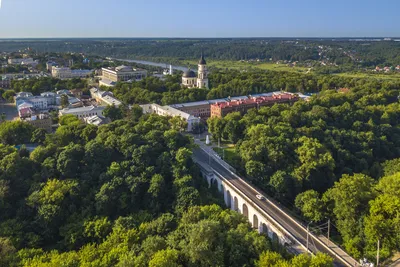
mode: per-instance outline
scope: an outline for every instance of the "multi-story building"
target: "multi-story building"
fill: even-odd
[[[209,118],[211,116],[211,112],[210,107],[211,104],[228,102],[230,100],[226,99],[215,99],[213,100],[208,100],[192,102],[177,104],[169,105],[173,108],[180,110],[196,117],[201,117],[199,118],[205,119]]]
[[[59,106],[61,103],[61,97],[55,93],[51,92],[43,92],[45,93],[41,93],[40,96],[46,98],[47,100],[47,105],[50,106]]]
[[[37,65],[38,63],[38,62],[33,60],[33,58],[9,58],[8,60],[8,64],[13,65]]]
[[[49,105],[48,104],[48,99],[45,97],[40,96],[22,97],[18,97],[17,95],[16,100],[16,105],[18,108],[21,104],[26,103],[28,103],[32,105],[32,108],[39,110],[44,110],[48,109]]]
[[[186,131],[191,132],[194,128],[195,125],[200,123],[200,118],[171,107],[172,106],[161,106],[157,104],[144,104],[146,105],[141,105],[142,108],[144,113],[152,113],[157,114],[161,116],[168,116],[173,117],[178,116],[185,120],[188,123]]]
[[[110,119],[106,118],[103,116],[94,115],[94,116],[84,118],[84,122],[87,124],[95,125],[98,126],[109,123],[110,121]]]
[[[52,61],[49,61],[47,62],[46,63],[46,68],[48,72],[52,72],[53,65],[54,66],[56,65],[56,62]]]
[[[117,107],[121,105],[122,103],[122,102],[115,98],[112,92],[108,91],[102,91],[99,89],[94,87],[90,89],[91,97],[95,99],[99,104],[104,105],[114,105]]]
[[[51,117],[47,114],[41,114],[37,115],[32,115],[28,117],[22,118],[21,119],[21,120],[30,124],[37,128],[41,128],[46,130],[47,132],[51,132],[52,130],[52,121]]]
[[[294,94],[284,93],[279,94],[275,94],[271,96],[253,97],[248,98],[250,99],[240,100],[233,100],[229,102],[212,104],[210,108],[211,108],[211,117],[223,117],[228,114],[232,112],[236,112],[238,111],[242,113],[242,114],[246,113],[250,109],[255,108],[259,108],[263,106],[271,106],[278,103],[293,103],[299,100],[298,96]]]
[[[6,77],[2,78],[4,77],[0,77],[0,88],[10,88],[11,86],[11,79]]]
[[[91,74],[93,72],[90,70],[72,70],[68,67],[60,67],[52,66],[52,72],[51,70],[52,76],[52,77],[60,79],[82,78],[84,78]]]
[[[84,118],[91,117],[96,115],[98,116],[102,116],[102,112],[104,111],[105,107],[103,106],[85,106],[87,107],[71,108],[66,108],[59,111],[59,116],[67,115],[70,114],[75,116],[78,118],[83,120]]]
[[[26,106],[21,106],[22,104],[26,104],[30,105],[30,107],[36,110],[46,110],[52,107],[55,107],[60,105],[60,96],[54,93],[50,92],[41,93],[41,95],[39,96],[33,96],[32,93],[26,92],[20,92],[15,98],[16,105],[18,110],[23,107],[27,107]]]
[[[74,96],[78,98],[81,98],[83,94],[83,91],[80,89],[73,89],[68,91]]]
[[[147,70],[141,69],[137,69],[127,66],[118,66],[120,67],[112,68],[102,68],[102,80],[114,82],[122,81],[127,82],[125,81],[136,80],[140,80],[146,77],[147,77]]]

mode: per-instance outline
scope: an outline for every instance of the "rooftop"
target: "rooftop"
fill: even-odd
[[[163,112],[168,113],[165,115],[174,116],[179,116],[187,120],[192,119],[195,117],[187,113],[174,108],[170,106],[161,106],[157,104],[144,104],[146,105],[141,105],[142,108],[145,113],[148,113],[149,110],[156,110],[154,109],[165,111]]]
[[[229,107],[237,107],[243,105],[247,105],[254,104],[254,105],[271,102],[271,103],[280,102],[280,100],[289,100],[298,98],[298,97],[292,94],[286,93],[283,93],[279,94],[275,94],[271,96],[256,97],[252,97],[247,99],[239,100],[233,100],[229,102],[223,103],[217,103],[212,105],[214,106],[218,106],[222,109]]]
[[[209,105],[221,102],[226,102],[229,100],[225,99],[215,99],[213,100],[208,100],[192,102],[182,103],[178,104],[174,104],[170,105],[171,107],[176,108],[188,107],[195,106],[205,105]]]
[[[71,114],[83,112],[96,111],[100,111],[104,110],[105,107],[101,106],[85,106],[87,107],[71,108],[67,108],[60,110],[60,113],[65,114]]]

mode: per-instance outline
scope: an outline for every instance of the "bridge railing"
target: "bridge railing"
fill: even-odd
[[[220,174],[216,171],[210,167],[213,171],[216,174],[233,188],[234,188],[237,193],[246,199],[250,202],[260,211],[264,214],[281,229],[286,233],[294,240],[299,244],[307,251],[306,246],[296,238],[281,224],[273,218],[267,213],[263,209],[259,209],[257,204],[254,202],[244,194],[242,194],[238,188],[226,179]],[[342,251],[346,258],[350,258],[352,262],[350,262],[342,256],[337,253],[316,236],[310,232],[309,233],[310,237],[315,240],[332,254],[337,259],[343,263],[347,266],[357,266],[358,262],[352,258],[343,251]],[[306,231],[307,231],[305,227],[300,223],[285,212],[282,208],[277,205],[272,201],[271,201],[269,197],[266,197],[266,201],[280,211],[287,218],[299,227]],[[261,194],[265,197],[264,193],[255,189],[253,185],[251,185],[246,181],[228,169],[235,177],[243,182],[257,194]],[[201,147],[202,150],[209,154],[208,151]]]
[[[291,216],[283,209],[275,203],[269,197],[265,196],[263,192],[255,189],[254,186],[251,185],[246,181],[234,173],[232,174],[235,176],[244,183],[246,183],[255,193],[263,195],[268,203],[273,206],[277,209],[281,211],[285,216],[286,217],[298,226],[302,228],[303,230],[307,231],[305,226],[296,220]],[[352,258],[344,251],[338,246],[335,244],[337,248],[338,248],[345,254],[346,258],[350,258],[352,262],[350,262],[347,260],[342,256],[337,253],[330,247],[317,236],[312,233],[309,230],[309,236],[315,240],[323,246],[328,250],[338,259],[344,263],[349,266],[357,266],[358,262],[354,259]]]
[[[264,215],[268,220],[268,222],[272,224],[277,228],[281,230],[284,234],[285,238],[289,239],[291,242],[299,244],[304,250],[305,251],[307,251],[307,247],[294,236],[282,225],[274,218],[258,206],[254,201],[249,198],[244,194],[233,184],[227,179],[226,179],[219,173],[215,170],[213,168],[209,167],[214,175],[216,175],[227,184],[228,184],[235,193],[239,195],[255,208],[259,213]],[[207,171],[208,172],[210,171],[205,167],[204,167],[202,163],[195,160],[194,161],[198,163],[202,169]],[[310,248],[308,252],[312,253],[312,250],[311,252]]]

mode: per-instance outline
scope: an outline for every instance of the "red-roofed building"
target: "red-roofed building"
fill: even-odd
[[[228,102],[218,103],[211,105],[211,117],[223,117],[232,112],[236,112],[238,111],[244,114],[250,109],[255,108],[259,108],[263,106],[271,106],[275,104],[282,103],[295,103],[300,98],[296,95],[285,93],[276,95],[263,97],[253,97],[249,99],[241,100],[235,100]]]

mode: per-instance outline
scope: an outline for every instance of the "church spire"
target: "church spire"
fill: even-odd
[[[206,65],[206,60],[205,62],[203,51],[201,54],[201,57],[199,61],[199,65]]]

